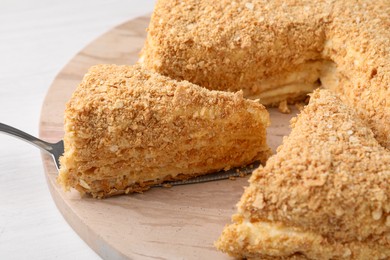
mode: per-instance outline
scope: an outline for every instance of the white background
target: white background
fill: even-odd
[[[55,76],[74,55],[90,42],[113,27],[130,19],[152,12],[154,0],[50,0],[0,0],[0,122],[11,125],[37,136],[41,106],[46,93]],[[69,226],[57,209],[50,195],[45,179],[39,149],[6,135],[0,134],[0,259],[99,259],[99,256],[86,245]]]

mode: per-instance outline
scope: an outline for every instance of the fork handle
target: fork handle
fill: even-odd
[[[49,143],[37,138],[18,129],[2,123],[0,123],[0,132],[2,132],[9,135],[17,138],[33,145],[39,148],[44,151],[51,153],[53,149],[52,145]]]

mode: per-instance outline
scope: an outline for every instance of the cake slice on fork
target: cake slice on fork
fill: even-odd
[[[61,160],[61,167],[58,181],[65,189],[74,188],[81,192],[100,198],[118,194],[144,191],[156,184],[169,180],[181,180],[225,169],[247,165],[255,161],[265,162],[271,152],[266,143],[266,128],[269,124],[269,114],[263,106],[255,101],[244,99],[241,92],[233,93],[226,93],[218,91],[211,91],[185,81],[180,82],[136,66],[98,65],[90,69],[68,103],[65,112],[65,134],[64,138],[65,152]]]

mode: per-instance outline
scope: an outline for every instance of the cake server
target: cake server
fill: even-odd
[[[55,143],[46,142],[11,126],[1,123],[0,124],[0,132],[7,134],[20,139],[24,141],[35,146],[52,156],[57,170],[59,170],[60,166],[59,159],[64,152],[64,145],[63,140]],[[249,174],[260,165],[256,162],[252,164],[241,168],[233,168],[226,171],[224,170],[217,172],[201,176],[196,177],[186,180],[170,181],[155,185],[154,187],[163,187],[206,182],[226,179],[244,176]]]

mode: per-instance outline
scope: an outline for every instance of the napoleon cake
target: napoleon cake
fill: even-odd
[[[258,160],[265,162],[270,152],[266,142],[266,128],[269,124],[269,115],[264,106],[255,101],[244,99],[241,92],[229,93],[208,90],[185,81],[180,82],[143,69],[138,66],[96,65],[89,70],[67,104],[65,112],[65,134],[64,138],[65,152],[61,160],[61,165],[58,181],[65,189],[74,188],[82,193],[86,193],[99,198],[118,194],[145,191],[153,185],[169,180],[180,180],[217,171],[246,165]]]
[[[383,148],[374,137],[373,133],[353,110],[344,104],[327,89],[313,92],[309,105],[292,122],[292,132],[278,149],[276,154],[268,160],[265,167],[261,167],[254,172],[238,206],[238,213],[233,216],[233,224],[226,226],[216,245],[218,249],[238,258],[259,259],[384,259],[390,259],[390,152]]]
[[[321,0],[317,1],[277,0],[268,1],[260,0],[218,0],[190,0],[186,1],[158,0],[148,30],[147,39],[139,61],[144,67],[176,79],[184,79],[210,89],[233,91],[243,90],[245,97],[259,98],[264,105],[276,105],[285,100],[293,102],[301,99],[321,85],[340,93],[343,100],[358,110],[359,114],[373,130],[376,137],[383,146],[390,148],[390,0],[337,1]]]

